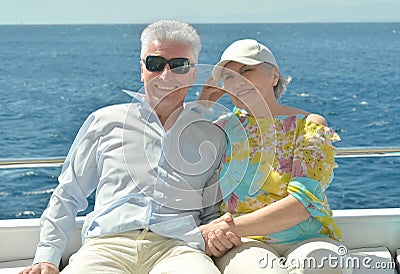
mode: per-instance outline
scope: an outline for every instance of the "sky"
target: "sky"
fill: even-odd
[[[57,0],[0,0],[0,24],[102,24],[149,23],[162,19],[170,19],[184,21],[190,23],[269,23],[292,22],[400,22],[400,0],[199,0],[195,1],[185,0]]]

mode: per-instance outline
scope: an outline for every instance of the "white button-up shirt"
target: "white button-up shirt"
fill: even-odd
[[[34,263],[46,261],[58,265],[63,251],[74,227],[77,212],[84,210],[88,207],[87,197],[96,190],[96,198],[93,212],[87,215],[82,230],[82,239],[133,230],[146,229],[167,237],[183,240],[193,247],[204,250],[205,244],[198,226],[206,223],[219,216],[219,203],[221,199],[218,184],[218,170],[222,156],[226,148],[226,137],[222,130],[205,119],[203,115],[206,110],[201,105],[194,103],[187,104],[171,129],[166,132],[157,117],[143,98],[137,94],[136,98],[139,102],[105,107],[91,114],[83,124],[73,143],[65,161],[59,180],[59,184],[51,197],[48,208],[44,212],[41,218],[41,234],[35,257]]]

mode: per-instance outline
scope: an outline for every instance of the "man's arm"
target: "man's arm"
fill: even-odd
[[[78,133],[65,160],[63,168],[59,177],[59,184],[51,196],[48,207],[43,213],[41,219],[41,223],[40,240],[38,245],[33,263],[35,264],[30,267],[36,273],[47,273],[45,270],[53,271],[49,273],[57,273],[56,270],[60,262],[62,254],[73,230],[76,226],[75,219],[77,212],[85,209],[89,205],[86,198],[97,186],[96,151],[97,144],[96,127],[97,119],[93,113],[85,122]]]
[[[219,174],[218,171],[215,171],[211,179],[207,183],[203,191],[203,209],[200,215],[201,225],[207,224],[216,219],[220,217],[220,209],[222,198],[221,192],[219,187],[218,178]]]
[[[236,236],[235,234],[230,232],[224,234],[221,230],[217,231],[210,230],[215,220],[221,221],[220,208],[222,201],[222,196],[219,185],[219,166],[220,162],[216,166],[213,175],[207,183],[203,193],[203,206],[204,210],[200,217],[202,225],[199,228],[205,241],[206,249],[206,253],[211,256],[221,256],[234,246],[239,246],[241,243],[240,237]],[[219,147],[220,151],[218,159],[221,159],[225,152],[227,143],[225,135],[219,127],[218,129],[221,134],[220,140],[222,140]],[[229,215],[225,215],[223,221],[232,221],[232,217]],[[210,232],[214,232],[219,236],[215,238],[214,233],[210,234]],[[212,242],[209,238],[210,235],[212,238]],[[208,244],[212,243],[212,245]]]

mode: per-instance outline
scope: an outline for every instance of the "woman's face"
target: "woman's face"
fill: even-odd
[[[252,66],[232,61],[225,65],[223,72],[223,79],[224,89],[227,90],[232,101],[235,106],[246,109],[248,112],[252,112],[250,107],[258,104],[262,101],[264,101],[270,96],[274,96],[274,87],[277,83],[279,78],[277,68],[269,64],[263,63]]]

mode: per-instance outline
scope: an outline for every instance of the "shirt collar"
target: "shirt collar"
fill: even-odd
[[[140,105],[139,111],[143,119],[147,120],[147,121],[152,118],[150,117],[152,116],[157,117],[157,118],[156,120],[159,121],[158,118],[151,107],[147,102],[145,99],[145,95],[143,93],[126,90],[121,90],[133,98],[133,101],[137,101]]]
[[[145,95],[143,93],[126,90],[121,90],[124,92],[140,103],[141,107],[141,115],[146,119],[150,118],[151,114],[155,115],[152,108],[151,107],[147,102],[145,99]],[[186,113],[190,112],[194,112],[205,117],[205,118],[214,116],[213,115],[212,110],[208,109],[198,102],[194,101],[195,102],[185,102],[184,105],[184,109],[182,112],[180,116]]]

